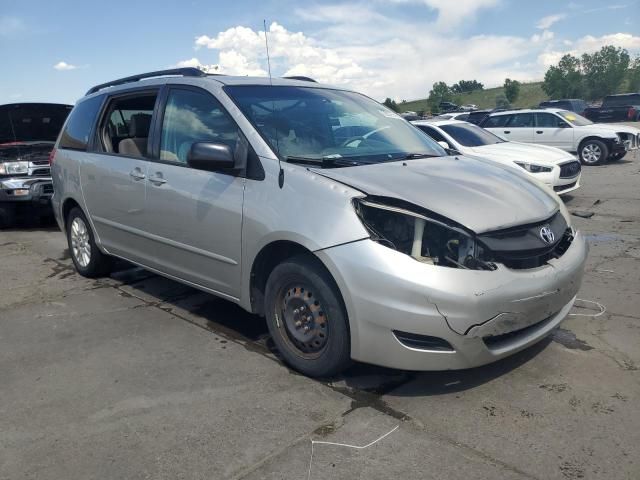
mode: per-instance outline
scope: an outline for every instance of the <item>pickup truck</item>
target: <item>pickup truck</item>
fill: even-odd
[[[50,168],[49,157],[59,133],[72,107],[71,105],[42,103],[0,104],[0,228],[12,226],[18,215],[27,215],[33,213],[43,214],[43,210],[49,213],[51,208],[50,202],[53,190]]]
[[[605,97],[600,107],[589,107],[585,109],[584,116],[594,122],[638,121],[640,121],[640,93],[630,93],[628,94],[610,95]]]

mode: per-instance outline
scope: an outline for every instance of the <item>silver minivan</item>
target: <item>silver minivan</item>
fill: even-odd
[[[107,274],[114,257],[122,258],[157,273],[230,300],[250,312],[266,317],[268,328],[284,360],[309,376],[330,376],[342,370],[353,360],[408,370],[462,369],[492,362],[532,345],[557,327],[571,309],[580,286],[587,253],[584,237],[572,228],[570,218],[559,196],[519,172],[447,151],[402,118],[364,95],[318,84],[307,78],[277,79],[208,75],[195,69],[179,69],[129,77],[92,88],[75,106],[59,136],[52,162],[54,189],[53,205],[58,223],[67,236],[72,258],[79,273],[91,277]]]

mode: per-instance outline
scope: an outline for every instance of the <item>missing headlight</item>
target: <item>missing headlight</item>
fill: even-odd
[[[495,270],[496,265],[482,260],[482,247],[476,242],[472,236],[461,228],[447,224],[443,221],[399,206],[382,203],[368,199],[357,199],[354,204],[358,215],[374,241],[405,254],[423,263],[448,267],[481,270]]]

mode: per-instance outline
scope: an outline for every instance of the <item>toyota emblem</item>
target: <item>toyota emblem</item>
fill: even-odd
[[[540,237],[545,243],[550,244],[554,243],[555,239],[555,236],[549,225],[546,225],[541,228],[539,233]]]

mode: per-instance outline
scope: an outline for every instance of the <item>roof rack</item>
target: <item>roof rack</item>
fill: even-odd
[[[316,80],[306,76],[285,76],[284,79],[297,80],[302,81],[306,81],[316,83],[318,82]]]
[[[179,68],[155,71],[126,77],[92,87],[86,94],[87,96],[105,88],[134,82],[144,79],[165,76],[173,76],[196,77],[208,76],[206,75],[208,74],[194,67],[187,67],[183,68]]]

